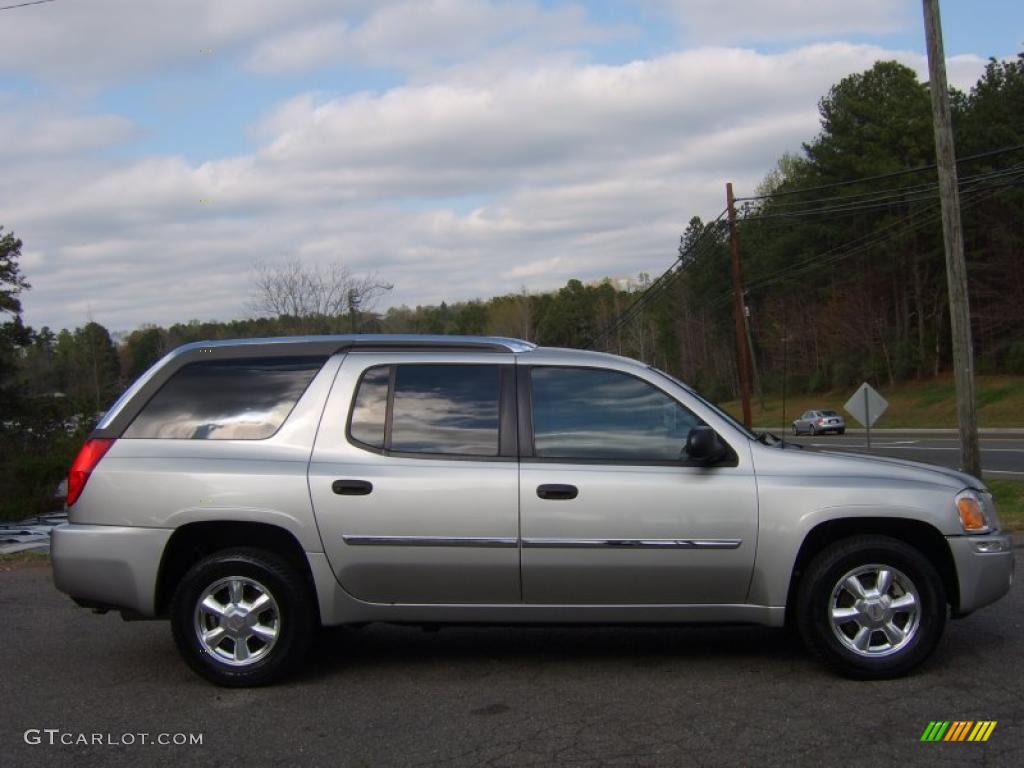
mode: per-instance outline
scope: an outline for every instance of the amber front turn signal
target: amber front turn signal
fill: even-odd
[[[973,493],[965,492],[957,497],[956,504],[963,529],[968,532],[980,532],[988,530],[988,525],[979,499]]]

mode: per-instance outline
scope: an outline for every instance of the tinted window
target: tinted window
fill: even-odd
[[[364,373],[355,397],[350,422],[350,436],[356,441],[377,449],[383,449],[385,440],[385,424],[390,371],[390,366],[380,366],[369,369]]]
[[[392,423],[388,446],[390,450],[400,452],[452,454],[479,456],[497,456],[499,451],[499,371],[497,366],[483,365],[398,365],[396,371]]]
[[[685,442],[691,428],[703,422],[672,398],[649,383],[627,374],[607,370],[539,367],[532,369],[534,450],[537,457],[642,461],[673,461],[685,459]]]
[[[364,373],[355,396],[349,430],[352,439],[369,447],[403,453],[444,454],[489,457],[499,454],[499,368],[491,365],[449,365],[407,364],[395,366],[390,435],[386,433],[389,382],[392,366],[381,366],[369,369]]]
[[[264,439],[277,431],[327,358],[321,357],[292,357],[286,358],[238,359],[192,363],[185,366],[172,376],[143,408],[123,435],[128,438],[253,439]]]
[[[823,416],[830,417],[834,417],[838,415],[836,411],[832,410],[826,410],[821,412]]]

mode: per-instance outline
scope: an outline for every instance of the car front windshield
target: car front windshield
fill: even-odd
[[[752,440],[758,439],[756,434],[754,433],[722,409],[709,401],[684,382],[674,376],[652,366],[649,366],[650,370],[683,388],[685,390],[697,400],[747,437]]]
[[[832,410],[825,410],[821,412],[823,416],[830,417],[834,417],[838,415],[836,411]]]

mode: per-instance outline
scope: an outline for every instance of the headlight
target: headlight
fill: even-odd
[[[964,490],[956,496],[956,505],[962,527],[967,533],[988,533],[991,529],[985,511],[983,503],[978,493],[972,490]]]

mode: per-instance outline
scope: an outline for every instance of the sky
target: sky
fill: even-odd
[[[312,266],[336,262],[394,285],[376,309],[557,289],[572,277],[587,281],[659,273],[673,262],[680,235],[692,215],[712,220],[724,207],[724,183],[733,182],[739,195],[751,192],[784,152],[796,152],[819,131],[817,102],[835,82],[882,59],[897,59],[927,77],[920,0],[658,0],[571,2],[550,0],[55,0],[0,13],[0,224],[23,240],[21,267],[32,288],[22,295],[26,324],[74,328],[92,319],[119,333],[152,324],[249,317],[253,265],[293,259]],[[1024,49],[1024,4],[1016,0],[942,0],[949,81],[968,90],[991,57],[1008,60]]]

